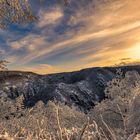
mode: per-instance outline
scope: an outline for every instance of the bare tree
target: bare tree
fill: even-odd
[[[3,70],[7,70],[7,63],[9,63],[5,60],[0,60],[0,71]]]
[[[7,28],[7,26],[13,23],[22,23],[34,21],[36,19],[35,16],[33,16],[31,9],[30,4],[28,0],[0,0],[0,28]]]

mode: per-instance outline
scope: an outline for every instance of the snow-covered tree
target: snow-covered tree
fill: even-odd
[[[7,63],[9,63],[5,60],[0,60],[0,70],[7,70]]]
[[[99,126],[104,126],[105,128],[103,129],[107,129],[104,123],[108,124],[109,128],[112,128],[112,132],[116,137],[116,139],[127,139],[130,134],[140,133],[140,129],[139,122],[140,124],[139,118],[140,110],[139,112],[140,101],[139,103],[140,97],[140,76],[138,72],[134,71],[129,71],[124,74],[121,72],[119,72],[119,75],[107,84],[107,88],[105,89],[105,93],[107,98],[97,105],[93,109],[90,114],[90,118],[96,120]],[[107,135],[111,135],[106,130]]]
[[[31,1],[29,0],[0,0],[0,28],[4,29],[8,27],[11,24],[15,23],[22,24],[32,22],[37,20],[37,19],[36,15],[33,14],[31,6]],[[63,0],[64,4],[67,5],[69,1],[70,0]],[[37,0],[40,2],[45,2],[45,0]]]

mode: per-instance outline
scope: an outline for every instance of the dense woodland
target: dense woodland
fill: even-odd
[[[13,139],[36,140],[41,140],[45,139],[47,140],[51,139],[58,140],[56,139],[63,140],[98,140],[138,140],[140,132],[140,113],[139,109],[140,103],[140,75],[134,71],[128,72],[124,75],[119,70],[119,75],[107,84],[105,91],[106,99],[102,100],[101,102],[97,102],[95,106],[89,111],[85,113],[76,106],[75,105],[71,106],[66,105],[63,103],[55,101],[49,101],[46,105],[41,101],[37,102],[34,107],[28,108],[24,106],[24,95],[20,96],[12,100],[4,95],[1,90],[0,107],[1,105],[0,112],[0,136],[4,138],[5,137],[9,140]]]

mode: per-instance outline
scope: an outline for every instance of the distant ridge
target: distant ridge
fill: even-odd
[[[24,95],[25,99],[25,106],[34,106],[37,102],[41,100],[45,103],[46,103],[50,100],[54,100],[65,103],[66,104],[70,106],[74,105],[81,109],[86,110],[88,110],[94,106],[96,102],[100,101],[105,98],[104,90],[106,86],[108,81],[112,80],[115,76],[116,78],[116,73],[117,69],[121,69],[124,74],[128,71],[136,71],[140,74],[140,67],[139,65],[137,66],[133,66],[111,67],[99,67],[84,69],[79,71],[59,73],[55,74],[41,75],[30,72],[12,71],[0,71],[0,95],[13,100],[22,95]]]

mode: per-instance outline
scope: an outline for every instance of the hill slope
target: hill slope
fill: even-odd
[[[107,82],[111,80],[116,77],[116,75],[117,69],[121,69],[124,73],[128,71],[136,71],[140,74],[140,66],[128,66],[126,67],[106,67],[102,68],[98,67],[94,68],[86,69],[79,71],[67,73],[63,73],[46,75],[38,75],[33,73],[25,72],[12,71],[0,72],[0,98],[4,100],[8,99],[13,100],[20,96],[23,96],[25,100],[24,101],[25,106],[33,106],[40,100],[41,100],[45,103],[46,103],[50,100],[54,100],[62,102],[70,106],[74,105],[83,110],[88,110],[94,106],[96,102],[100,101],[105,98],[104,90],[107,84]]]

